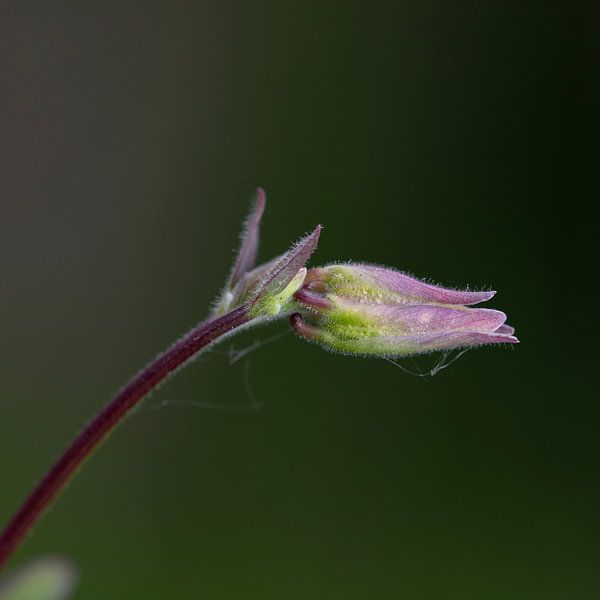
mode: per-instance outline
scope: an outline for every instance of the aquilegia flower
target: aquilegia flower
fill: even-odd
[[[433,351],[500,343],[517,343],[513,328],[505,324],[506,315],[498,310],[468,307],[491,299],[496,293],[452,290],[429,284],[392,269],[368,264],[337,264],[306,270],[305,264],[316,247],[321,228],[317,227],[311,234],[302,239],[285,254],[258,267],[254,267],[258,246],[260,223],[266,203],[264,190],[258,189],[254,207],[247,221],[239,253],[227,283],[215,310],[217,315],[244,305],[248,306],[248,313],[254,322],[266,319],[291,315],[292,326],[299,335],[308,340],[318,342],[327,349],[355,355],[397,357]]]
[[[329,349],[351,354],[395,357],[440,350],[499,343],[517,343],[513,328],[505,324],[506,314],[497,310],[468,307],[493,298],[495,292],[458,291],[429,284],[392,269],[369,264],[338,264],[310,270],[305,278],[302,288],[295,293],[295,299],[304,309],[304,314],[298,313],[292,316],[292,326],[303,338],[318,342]]]

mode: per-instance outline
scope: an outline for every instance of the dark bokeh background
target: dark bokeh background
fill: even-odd
[[[8,518],[33,483],[82,425],[135,370],[200,318],[223,283],[254,186],[261,184],[269,194],[260,256],[268,259],[319,222],[326,226],[313,264],[348,258],[386,263],[452,286],[492,287],[500,291],[492,306],[506,310],[523,343],[516,349],[491,348],[470,352],[433,379],[414,377],[383,361],[329,355],[288,335],[228,366],[229,343],[188,368],[129,419],[87,465],[17,556],[19,561],[51,552],[74,557],[82,574],[79,599],[238,598],[589,599],[600,597],[600,447],[595,375],[593,271],[586,264],[596,226],[585,204],[597,197],[594,177],[597,111],[595,17],[582,3],[432,0],[424,2],[153,2],[2,2],[0,16],[0,521]],[[282,322],[233,341],[237,349],[287,329]],[[416,365],[423,370],[436,361],[430,356]]]

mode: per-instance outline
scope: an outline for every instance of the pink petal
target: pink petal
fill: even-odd
[[[493,333],[470,331],[472,332],[453,332],[444,334],[437,336],[426,336],[421,338],[418,342],[418,347],[423,351],[443,350],[456,348],[504,343],[514,344],[518,342],[518,338],[511,336]]]
[[[426,283],[413,277],[392,269],[374,265],[356,264],[347,266],[352,269],[353,275],[363,278],[367,283],[387,289],[399,295],[399,302],[409,304],[420,302],[433,302],[441,304],[464,305],[472,305],[489,300],[495,295],[496,291],[463,291],[450,289]]]
[[[515,332],[515,331],[514,327],[504,324],[494,331],[494,333],[504,335],[512,336]]]
[[[368,322],[380,327],[383,335],[387,333],[398,332],[406,336],[419,335],[435,335],[439,333],[472,331],[479,332],[496,333],[506,320],[506,315],[501,311],[490,309],[440,306],[436,305],[368,305],[338,301],[337,306],[344,311],[353,312],[362,317]]]
[[[453,332],[434,335],[398,336],[383,338],[366,338],[353,342],[354,352],[368,354],[376,354],[382,356],[405,356],[414,354],[476,346],[496,344],[513,344],[518,343],[517,337],[500,334],[470,331],[472,332]]]

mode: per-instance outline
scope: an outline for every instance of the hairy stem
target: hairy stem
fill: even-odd
[[[151,362],[124,387],[93,419],[76,438],[32,491],[21,507],[9,522],[0,536],[0,569],[4,565],[52,501],[61,491],[83,462],[102,441],[145,396],[197,353],[218,339],[249,321],[247,308],[243,306],[218,318],[206,321],[200,324]]]

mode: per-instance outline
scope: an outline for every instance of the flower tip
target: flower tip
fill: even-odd
[[[263,187],[258,186],[255,191],[255,204],[254,213],[259,213],[261,217],[263,215],[266,204],[266,193]]]
[[[303,238],[296,244],[296,248],[300,254],[304,256],[303,264],[306,263],[314,251],[317,247],[320,236],[322,229],[322,225],[317,225],[314,230]]]
[[[318,224],[310,235],[310,237],[313,237],[314,235],[315,241],[318,241],[319,238],[323,227],[322,225]]]
[[[510,334],[504,334],[496,332],[497,333],[492,334],[492,343],[499,343],[516,344],[520,343],[519,339],[515,336]]]
[[[500,343],[516,344],[520,343],[519,339],[515,335],[515,328],[507,324],[503,324],[494,330],[493,335],[495,339]]]
[[[311,233],[300,239],[284,257],[291,262],[298,262],[298,268],[306,263],[317,247],[320,235],[322,229],[321,225],[317,225]]]
[[[295,300],[307,307],[318,311],[319,309],[326,310],[332,307],[331,301],[321,294],[315,293],[305,287],[301,287],[294,295]]]
[[[297,334],[306,339],[312,341],[316,340],[318,337],[318,330],[316,327],[308,325],[304,320],[301,314],[297,313],[293,313],[290,317],[290,322],[292,327]]]
[[[466,306],[477,304],[491,300],[497,293],[494,289],[489,291],[467,291],[463,292],[464,295],[463,302]]]
[[[515,332],[515,328],[511,326],[506,324],[502,324],[501,326],[496,329],[494,333],[501,334],[509,336],[513,336]]]

